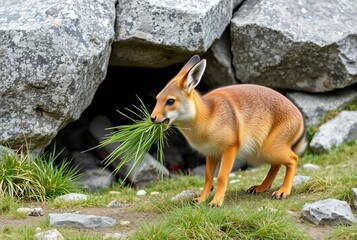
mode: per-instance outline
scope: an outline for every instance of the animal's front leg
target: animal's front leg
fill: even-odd
[[[209,205],[217,206],[221,206],[222,205],[224,201],[224,197],[226,190],[228,178],[232,168],[238,148],[236,146],[232,146],[224,151],[222,158],[217,180],[217,187],[215,195],[211,202],[210,201]]]
[[[207,157],[206,160],[206,165],[205,182],[203,190],[200,196],[201,197],[194,198],[193,201],[196,202],[205,202],[211,191],[213,184],[213,180],[214,176],[219,160],[218,158],[213,158]]]

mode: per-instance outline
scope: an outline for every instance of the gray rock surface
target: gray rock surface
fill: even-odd
[[[292,186],[296,186],[301,184],[311,179],[311,177],[307,176],[300,175],[296,175],[293,180]]]
[[[65,1],[45,0],[30,0],[20,1],[4,0],[0,5],[0,144],[8,144],[13,148],[18,148],[27,142],[31,150],[41,152],[50,142],[59,130],[70,122],[79,118],[83,110],[90,104],[99,84],[103,81],[106,74],[114,36],[115,0],[104,1],[74,0]]]
[[[235,76],[235,72],[232,63],[232,54],[230,50],[230,40],[229,29],[227,29],[218,40],[216,40],[206,53],[201,57],[207,60],[207,65],[206,70],[203,76],[203,80],[208,86],[213,87],[218,87],[226,85],[236,84],[237,82]]]
[[[340,145],[343,143],[351,141],[356,141],[357,137],[357,111],[343,111],[336,116],[336,117],[324,124],[320,126],[319,130],[314,135],[310,143],[310,147],[314,152],[321,153],[329,151],[332,148]]]
[[[57,229],[51,229],[49,230],[37,233],[34,236],[35,239],[42,240],[64,240],[64,238],[61,234]]]
[[[357,91],[350,89],[344,89],[340,90],[336,90],[331,92],[325,93],[315,93],[293,92],[289,92],[285,95],[299,108],[304,116],[306,126],[309,127],[320,123],[324,116],[330,111],[345,107],[349,103],[353,101],[357,98]]]
[[[83,188],[87,190],[89,192],[95,192],[102,189],[110,187],[117,182],[115,177],[110,170],[101,168],[97,168],[89,169],[85,170],[79,180]]]
[[[95,229],[111,227],[115,226],[117,223],[115,219],[109,217],[92,215],[77,214],[71,213],[50,213],[49,216],[50,226],[56,226],[67,227],[85,229]]]
[[[217,39],[219,39],[223,32],[229,24],[232,16],[233,8],[237,1],[225,0],[207,0],[201,1],[177,0],[122,0],[117,6],[117,13],[115,35],[115,40],[113,46],[113,53],[110,64],[124,66],[161,67],[183,62],[195,53],[203,54],[213,43]]]
[[[330,199],[323,200],[312,203],[308,203],[304,205],[301,212],[301,216],[317,225],[327,225],[331,226],[342,225],[350,225],[357,222],[348,203],[344,201],[339,200],[330,198]]]
[[[88,199],[88,195],[84,194],[76,193],[70,193],[66,194],[59,196],[54,199],[55,202],[62,201],[72,201],[76,202],[80,201],[84,201]]]
[[[309,92],[322,92],[345,87],[357,82],[357,50],[356,46],[357,28],[357,1],[351,0],[337,1],[329,0],[321,1],[299,0],[279,0],[275,1],[252,0],[244,2],[240,8],[236,11],[231,21],[231,31],[233,62],[236,72],[236,77],[244,83],[256,83],[272,87],[290,89],[303,90]]]
[[[17,209],[17,212],[23,213],[28,215],[29,216],[43,216],[44,214],[44,213],[43,209],[39,207],[40,208],[31,208],[25,207],[21,207]]]
[[[187,200],[189,201],[193,199],[194,198],[199,197],[199,193],[195,192],[197,191],[191,190],[185,190],[183,191],[171,198],[172,201],[183,201]]]

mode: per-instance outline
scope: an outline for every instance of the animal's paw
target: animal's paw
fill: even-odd
[[[256,190],[257,186],[253,186],[251,187],[247,190],[246,191],[247,193],[252,194],[258,193],[257,192]]]
[[[223,199],[219,199],[219,200],[212,199],[212,201],[207,205],[210,207],[218,207],[222,206],[223,202]]]
[[[191,202],[194,203],[202,203],[206,201],[207,200],[203,197],[196,197],[198,198],[193,198]]]
[[[264,187],[261,185],[255,185],[251,187],[245,192],[252,194],[263,192],[269,189],[269,188]]]
[[[279,190],[273,192],[271,196],[273,200],[274,199],[277,199],[281,200],[285,198],[289,195],[290,195],[290,191],[288,191],[283,189],[279,189]]]

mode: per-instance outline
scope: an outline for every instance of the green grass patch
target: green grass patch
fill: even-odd
[[[277,210],[265,209],[242,209],[237,206],[233,207],[229,207],[213,208],[202,204],[190,205],[174,209],[163,216],[159,222],[152,224],[143,224],[129,239],[220,239],[309,239],[303,232],[295,227],[292,219],[285,213]]]
[[[66,194],[72,192],[76,192],[81,191],[81,187],[79,182],[79,178],[81,175],[77,169],[70,166],[70,161],[62,160],[60,164],[56,165],[55,162],[56,158],[59,156],[55,154],[55,149],[51,152],[45,153],[40,156],[33,161],[31,165],[34,167],[34,174],[36,175],[36,179],[39,183],[45,190],[45,197],[48,199],[53,199],[58,196]]]
[[[326,238],[326,240],[337,240],[335,239],[344,240],[352,240],[357,239],[357,224],[355,224],[351,226],[338,226],[332,229],[331,233]]]
[[[3,228],[0,232],[0,239],[5,240],[14,240],[12,239],[21,240],[34,240],[38,239],[34,237],[36,233],[36,227],[38,227],[42,229],[42,231],[45,231],[50,229],[49,225],[49,221],[47,219],[45,220],[34,221],[34,224],[33,224],[29,226],[19,227],[13,228],[15,227],[7,227]]]
[[[299,161],[299,165],[301,165],[307,163],[311,163],[316,164],[322,166],[335,165],[343,162],[347,162],[353,160],[357,162],[357,144],[351,142],[349,143],[345,143],[333,148],[327,153],[315,154],[311,152],[305,152],[301,157]]]
[[[316,155],[310,154],[303,155],[299,161],[296,175],[311,176],[310,180],[293,187],[291,195],[283,200],[274,200],[270,198],[272,192],[282,184],[285,173],[285,166],[279,172],[270,191],[258,194],[249,194],[245,192],[250,186],[261,183],[269,170],[269,165],[236,171],[235,176],[231,176],[228,180],[240,180],[235,184],[228,183],[225,201],[223,207],[209,207],[205,204],[191,204],[190,199],[182,201],[171,201],[171,198],[183,191],[191,189],[199,193],[204,183],[204,177],[195,176],[179,175],[173,178],[157,181],[145,188],[148,194],[144,196],[136,196],[137,189],[121,183],[95,193],[87,193],[88,199],[81,202],[68,202],[54,203],[51,198],[46,198],[46,202],[40,203],[47,209],[60,208],[66,211],[74,211],[82,208],[99,207],[106,208],[106,205],[114,199],[121,203],[127,203],[127,212],[143,212],[149,216],[155,216],[155,221],[143,222],[129,235],[129,239],[251,239],[312,239],[310,231],[319,231],[320,226],[314,229],[314,225],[304,226],[309,223],[300,220],[300,212],[304,204],[328,198],[334,198],[347,201],[352,206],[353,202],[352,189],[356,187],[357,179],[357,144],[349,143],[334,149],[329,153]],[[0,230],[0,239],[33,239],[35,226],[40,226],[43,230],[50,229],[48,221],[31,227],[7,228]],[[0,213],[15,218],[14,212],[18,206],[32,206],[37,204],[25,198],[18,199],[7,194],[4,198],[0,198]],[[356,239],[357,224],[347,227],[340,226],[332,227],[323,227],[326,234],[322,240],[335,239]],[[102,232],[64,228],[58,229],[66,239],[103,239],[104,233]],[[300,167],[306,163],[313,163],[322,167],[318,170],[307,170]],[[121,232],[122,226],[118,226],[111,229],[116,232]],[[213,190],[207,202],[214,196]],[[157,195],[150,195],[154,191],[160,193]],[[120,194],[109,194],[112,190]],[[352,210],[356,215],[356,209]]]
[[[54,151],[50,153],[45,153],[37,157],[31,157],[28,153],[20,152],[12,154],[5,152],[1,155],[0,166],[0,195],[18,199],[44,201],[72,191],[80,191],[80,186],[78,180],[79,175],[77,171],[69,166],[64,160],[60,165],[55,165],[55,159],[59,156],[54,154]]]
[[[11,208],[15,205],[17,201],[14,197],[10,197],[9,195],[5,194],[4,196],[3,194],[1,198],[0,196],[0,215],[6,213],[10,212]]]
[[[29,159],[29,155],[25,155],[21,153],[12,155],[5,152],[0,163],[0,195],[8,195],[9,197],[22,199],[20,198],[34,199],[44,201],[45,199],[45,190],[36,179],[36,177],[32,170],[34,170],[33,165],[31,159]]]
[[[14,239],[21,240],[35,240],[34,235],[36,234],[35,230],[36,229],[32,227],[28,227],[14,228],[7,227],[3,229],[3,238],[0,239],[6,240],[10,240]]]

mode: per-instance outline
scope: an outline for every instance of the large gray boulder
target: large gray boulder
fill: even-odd
[[[143,0],[121,0],[117,6],[117,13],[115,33],[115,40],[113,46],[113,52],[110,64],[124,66],[163,67],[184,62],[194,54],[202,54],[207,51],[216,39],[219,39],[226,28],[229,24],[233,13],[233,8],[241,1],[221,0],[208,0],[202,1],[178,0],[165,0],[161,1]]]
[[[325,116],[329,111],[333,111],[337,109],[343,109],[347,105],[357,99],[357,92],[353,89],[340,89],[335,91],[324,93],[315,93],[293,92],[289,92],[285,94],[301,111],[304,117],[305,121],[306,128],[316,125],[320,124]]]
[[[334,1],[330,0],[321,1],[299,0],[279,0],[275,1],[252,0],[244,2],[234,15],[231,21],[231,31],[233,62],[236,72],[236,77],[246,83],[256,83],[276,88],[301,90],[309,92],[322,92],[345,87],[357,82],[357,49],[356,45],[357,31],[357,1],[353,0]]]
[[[19,1],[5,0],[0,5],[0,143],[15,148],[24,145],[26,141],[31,150],[41,152],[50,142],[60,129],[78,118],[86,107],[90,104],[99,84],[104,80],[111,52],[111,46],[114,36],[115,0],[103,1],[77,0],[60,1],[52,0],[31,0]]]
[[[336,117],[320,126],[318,131],[314,135],[310,143],[310,147],[312,151],[319,153],[325,153],[333,148],[338,146],[344,143],[352,142],[357,140],[357,111],[341,111]]]
[[[216,40],[213,44],[208,50],[201,58],[207,59],[207,67],[205,72],[203,76],[203,80],[208,86],[213,87],[218,87],[227,85],[236,84],[237,83],[234,70],[232,63],[232,55],[230,49],[230,32],[228,28],[222,35],[220,39]]]

